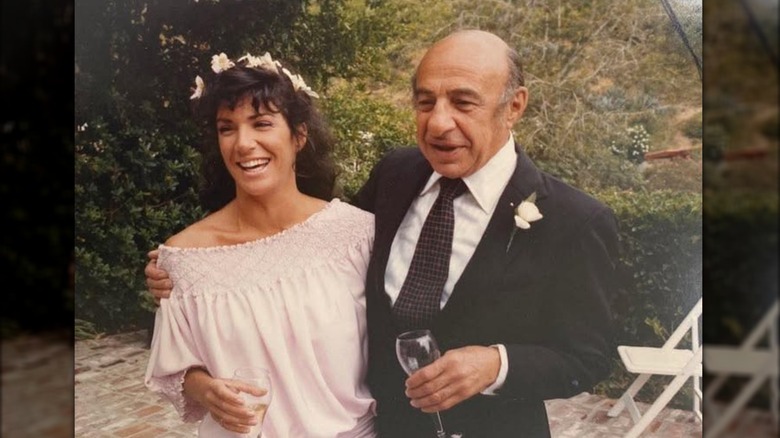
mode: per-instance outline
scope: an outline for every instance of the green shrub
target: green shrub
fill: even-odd
[[[650,137],[647,131],[643,125],[635,125],[627,128],[625,132],[619,133],[610,141],[610,150],[617,155],[622,156],[634,163],[639,163],[643,162],[645,153],[648,152],[650,144]]]
[[[136,328],[148,322],[150,306],[142,298],[146,296],[143,269],[147,252],[176,232],[202,215],[196,194],[198,156],[186,139],[173,135],[163,135],[158,129],[112,126],[97,118],[76,136],[76,173],[79,179],[76,189],[76,234],[75,251],[78,262],[75,277],[78,298],[76,302],[76,318],[92,323],[98,330],[112,332]]]
[[[628,192],[606,191],[596,195],[614,210],[618,220],[620,230],[621,258],[620,277],[623,287],[612,300],[616,328],[614,341],[618,344],[631,345],[660,346],[702,295],[702,198],[700,193],[682,193],[667,190],[648,192]],[[619,397],[634,378],[625,371],[621,362],[616,359],[611,377],[596,389],[610,397]],[[646,390],[639,393],[639,399],[648,401],[656,397],[663,389],[660,380],[649,383]],[[690,393],[675,397],[674,406],[683,406],[690,397]]]
[[[349,200],[366,180],[375,163],[388,151],[396,147],[415,145],[413,116],[410,108],[401,108],[365,93],[360,93],[347,87],[334,87],[323,101],[323,110],[327,116],[337,141],[334,154],[340,173],[338,183],[342,196]]]

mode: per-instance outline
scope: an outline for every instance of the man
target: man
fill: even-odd
[[[419,149],[397,149],[377,164],[354,204],[375,214],[375,242],[366,285],[369,344],[369,384],[378,405],[377,429],[382,437],[434,437],[434,424],[427,413],[440,412],[445,431],[469,438],[502,437],[548,437],[550,432],[543,400],[569,397],[588,390],[610,372],[611,316],[607,303],[614,288],[618,243],[614,217],[609,209],[592,198],[537,169],[511,136],[511,128],[524,112],[528,98],[517,53],[496,35],[474,30],[456,32],[434,44],[422,58],[412,81]],[[395,357],[395,339],[404,329],[430,328],[444,353],[441,358],[407,378]],[[516,206],[534,203],[542,217],[521,215],[516,224]],[[150,262],[146,270],[151,289],[170,286],[150,279],[161,277]]]

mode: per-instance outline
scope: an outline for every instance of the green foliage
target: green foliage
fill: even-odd
[[[614,210],[620,227],[621,260],[621,277],[624,288],[612,300],[616,330],[614,340],[615,344],[660,346],[702,294],[702,204],[700,193],[666,191],[638,192],[604,191],[597,196]],[[617,360],[610,379],[597,388],[611,397],[618,397],[631,381],[621,363]],[[639,394],[640,399],[651,400],[664,389],[656,382],[650,382],[646,391]],[[686,395],[675,398],[677,406],[685,403]]]
[[[102,335],[97,330],[94,323],[80,319],[76,319],[74,323],[74,336],[75,340],[94,339]]]
[[[90,125],[76,135],[76,172],[80,179],[76,187],[76,256],[79,261],[76,277],[77,290],[76,313],[78,318],[95,324],[100,330],[115,331],[134,327],[142,322],[146,314],[137,293],[145,289],[142,267],[146,252],[187,224],[193,222],[201,215],[194,187],[198,157],[187,141],[175,135],[163,135],[158,129],[135,126],[113,126],[97,117]]]
[[[644,155],[649,149],[649,142],[650,138],[644,126],[640,124],[629,127],[626,131],[615,136],[610,143],[610,150],[617,155],[622,156],[635,163],[640,163],[644,161]]]
[[[410,109],[400,109],[394,105],[383,102],[345,87],[333,90],[324,101],[323,110],[327,115],[337,141],[334,155],[340,171],[338,182],[340,190],[346,199],[350,199],[366,180],[373,165],[387,152],[394,147],[415,145],[413,117]]]

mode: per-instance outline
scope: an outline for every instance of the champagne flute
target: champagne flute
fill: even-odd
[[[414,330],[400,334],[396,340],[396,354],[400,364],[406,373],[410,375],[417,370],[433,362],[441,356],[440,351],[436,341],[432,334],[429,330]],[[430,414],[435,424],[437,438],[445,438],[446,436],[440,417],[439,412]]]
[[[272,398],[272,392],[271,383],[268,370],[264,368],[254,367],[242,367],[234,370],[233,379],[239,381],[264,389],[267,392],[262,396],[258,397],[242,391],[240,395],[249,409],[255,412],[258,423],[251,428],[249,437],[260,438],[262,435],[262,426],[265,415]]]

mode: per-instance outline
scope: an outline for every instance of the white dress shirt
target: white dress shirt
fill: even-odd
[[[482,237],[494,212],[500,197],[507,185],[516,167],[517,157],[513,138],[510,134],[508,141],[483,167],[471,175],[463,178],[468,190],[453,201],[454,217],[453,245],[448,277],[441,298],[440,307],[444,307]],[[393,305],[399,296],[402,285],[407,275],[424,222],[439,193],[439,186],[438,182],[442,175],[434,171],[418,196],[412,203],[399,227],[392,244],[385,274],[385,290]],[[481,393],[491,395],[504,384],[508,368],[508,360],[504,346],[499,344],[498,348],[501,360],[501,364],[497,380]]]

